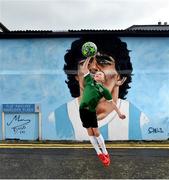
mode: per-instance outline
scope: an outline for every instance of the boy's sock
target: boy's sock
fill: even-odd
[[[109,154],[108,153],[106,149],[105,143],[102,135],[101,134],[97,137],[96,138],[101,148],[103,153],[105,154]]]
[[[101,154],[102,153],[98,145],[97,138],[96,140],[95,136],[89,136],[89,139],[91,143],[95,149],[97,153],[97,154]]]

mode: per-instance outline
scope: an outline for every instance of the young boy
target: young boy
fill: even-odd
[[[89,137],[91,143],[95,149],[99,158],[105,166],[109,166],[110,162],[110,160],[108,152],[107,152],[103,137],[102,136],[99,131],[98,126],[96,112],[96,108],[99,101],[102,97],[103,97],[110,102],[120,118],[125,120],[126,116],[121,113],[112,99],[112,96],[108,89],[103,86],[103,84],[105,80],[105,76],[104,72],[100,71],[95,72],[93,79],[90,73],[88,67],[90,59],[90,58],[91,57],[87,58],[83,65],[81,70],[84,75],[84,88],[82,98],[81,97],[79,112],[80,110],[80,116],[82,123],[83,127],[86,128],[88,133]],[[99,144],[101,148],[101,151],[98,145]]]

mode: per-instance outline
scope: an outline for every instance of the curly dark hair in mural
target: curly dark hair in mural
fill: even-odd
[[[106,54],[113,57],[115,60],[115,67],[121,78],[126,77],[127,77],[127,79],[120,88],[119,91],[119,98],[124,99],[126,99],[126,96],[130,87],[129,84],[132,80],[132,69],[133,71],[132,65],[130,61],[129,52],[131,52],[127,49],[127,45],[126,43],[121,41],[118,37],[106,36],[86,36],[74,41],[71,45],[71,49],[67,50],[67,52],[64,57],[65,60],[64,71],[67,75],[67,80],[66,82],[70,91],[72,97],[79,97],[80,95],[80,91],[79,84],[75,77],[77,74],[78,66],[78,62],[83,59],[85,58],[82,54],[81,49],[82,45],[86,42],[90,41],[96,44],[99,52],[102,54]]]

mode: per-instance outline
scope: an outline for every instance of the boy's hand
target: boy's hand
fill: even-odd
[[[118,116],[122,119],[125,119],[127,117],[123,114],[121,114]]]
[[[85,61],[82,67],[81,71],[84,75],[85,74],[89,73],[89,69],[88,68],[89,62],[91,57],[88,57]]]

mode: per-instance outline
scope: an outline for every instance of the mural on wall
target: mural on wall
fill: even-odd
[[[109,55],[115,59],[115,66],[108,64],[104,58],[99,59],[95,62],[90,62],[90,71],[94,74],[98,69],[103,71],[106,75],[106,81],[104,85],[110,90],[114,100],[119,108],[126,116],[126,120],[121,120],[107,102],[103,98],[99,103],[97,108],[98,124],[103,135],[106,140],[149,140],[168,139],[169,135],[169,113],[167,109],[169,105],[169,97],[167,91],[169,87],[169,60],[169,50],[168,48],[169,38],[117,37],[100,37],[65,38],[39,39],[7,39],[0,40],[0,61],[1,65],[0,70],[0,100],[1,104],[40,104],[42,116],[42,140],[88,140],[87,132],[82,126],[79,114],[79,100],[83,91],[82,78],[79,62],[85,58],[81,52],[81,48],[84,43],[88,41],[94,42],[97,46],[100,55]],[[128,77],[121,85],[117,86],[115,81],[121,81],[124,77]],[[24,133],[20,133],[20,139],[23,139]],[[114,78],[116,73],[119,75],[119,79]],[[2,126],[1,118],[0,125]]]

